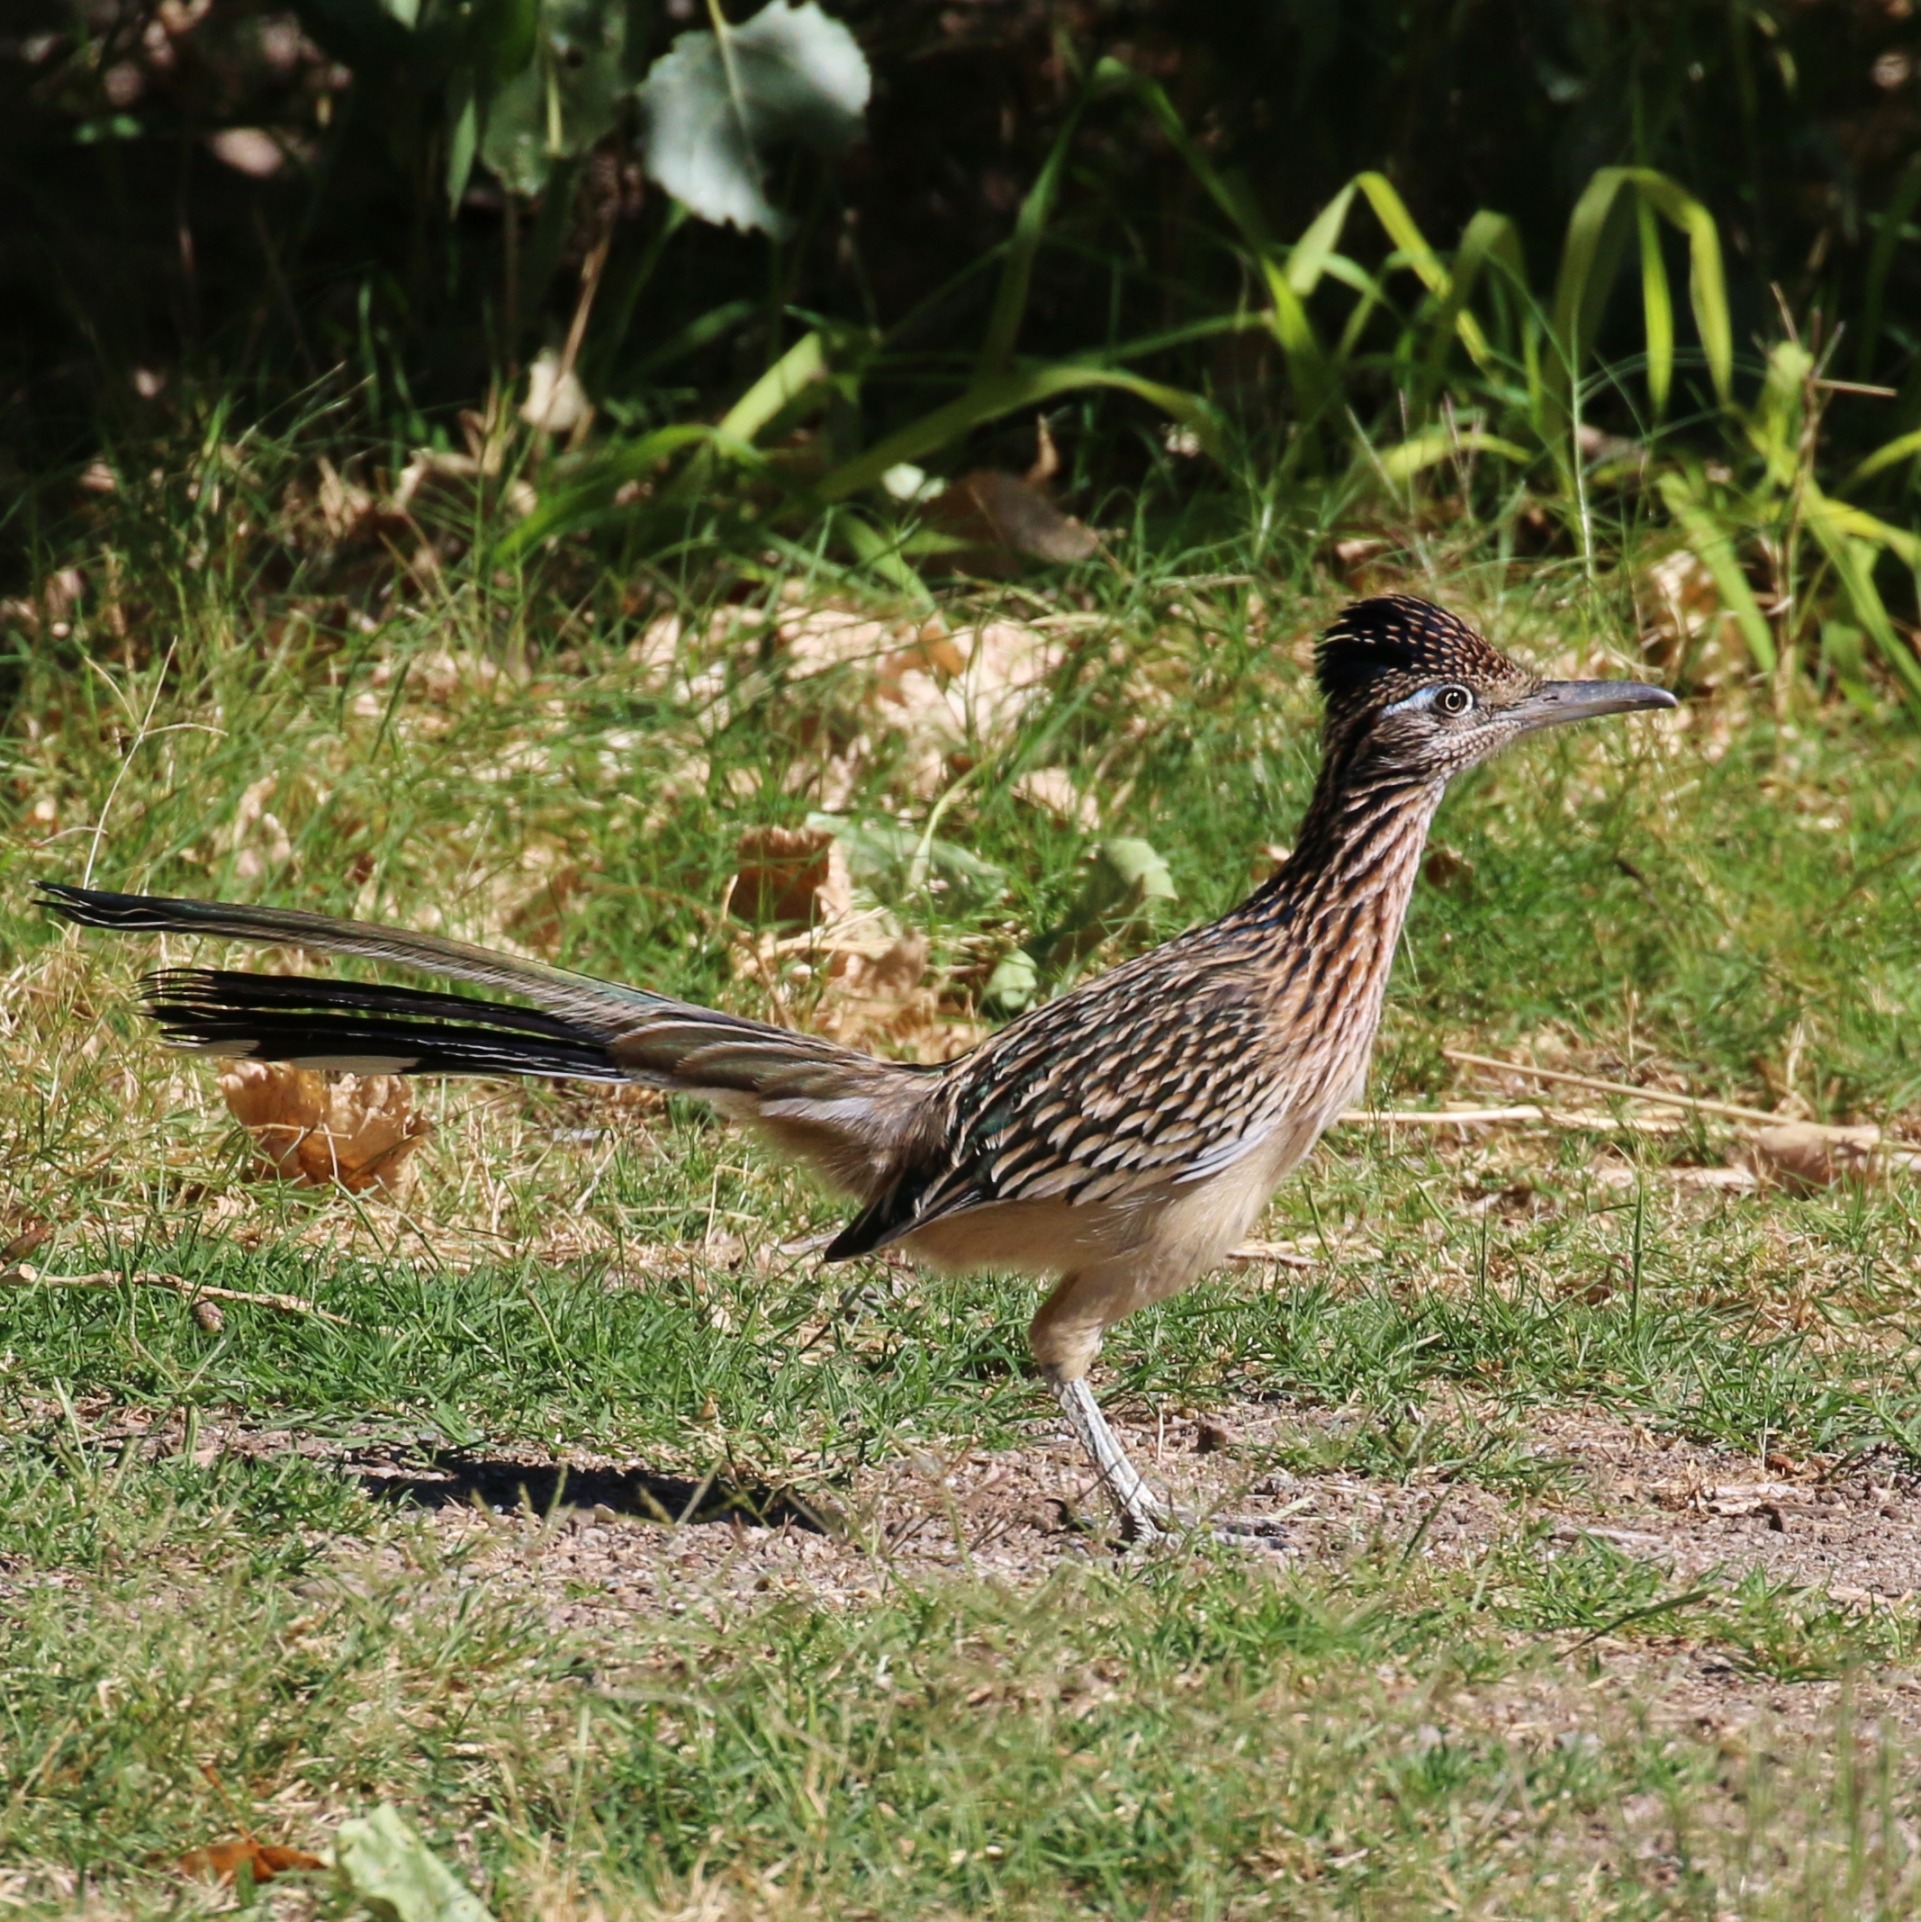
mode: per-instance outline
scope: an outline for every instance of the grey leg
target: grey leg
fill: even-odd
[[[1119,1514],[1124,1538],[1133,1543],[1150,1543],[1200,1525],[1222,1542],[1278,1550],[1285,1547],[1287,1531],[1277,1522],[1264,1518],[1221,1518],[1204,1525],[1179,1514],[1149,1488],[1108,1424],[1085,1378],[1065,1380],[1048,1375],[1049,1384],[1074,1433],[1086,1451],[1103,1486]]]
[[[1075,1435],[1086,1450],[1102,1484],[1119,1513],[1124,1534],[1129,1541],[1146,1542],[1164,1537],[1175,1526],[1175,1517],[1165,1503],[1149,1489],[1108,1424],[1085,1378],[1062,1380],[1050,1377],[1050,1386]]]

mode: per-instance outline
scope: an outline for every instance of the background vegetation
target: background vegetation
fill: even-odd
[[[0,1903],[45,1915],[175,1914],[255,1899],[207,1877],[209,1843],[328,1849],[345,1818],[396,1801],[502,1917],[830,1914],[1904,1916],[1916,1906],[1917,1224],[1917,460],[1921,460],[1921,23],[1906,3],[846,4],[829,13],[577,0],[313,0],[306,7],[31,0],[0,32],[0,1682]],[[815,1265],[833,1206],[690,1111],[578,1089],[307,1090],[336,1129],[304,1181],[260,1094],[160,1053],[131,1010],[150,952],[56,930],[30,903],[42,876],[290,901],[450,930],[935,1060],[1065,979],[1228,905],[1286,841],[1314,765],[1306,637],[1344,597],[1387,585],[1446,600],[1532,663],[1665,678],[1679,714],[1537,742],[1450,798],[1397,970],[1372,1102],[1279,1197],[1247,1262],[1117,1332],[1101,1384],[1134,1446],[1191,1499],[1293,1509],[1296,1562],[1116,1561],[1024,1374],[1024,1287]],[[349,1892],[291,1874],[267,1898],[290,1914],[351,1912]],[[1585,1078],[1574,1091],[1462,1060],[1464,1050]]]

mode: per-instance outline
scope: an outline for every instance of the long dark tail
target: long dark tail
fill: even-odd
[[[210,969],[169,969],[147,979],[146,1008],[174,1044],[205,1053],[364,1073],[526,1076],[636,1082],[705,1099],[731,1118],[753,1124],[863,1200],[886,1185],[929,1125],[930,1072],[874,1058],[823,1039],[435,936],[302,912],[41,884],[51,910],[83,926],[117,931],[201,935],[360,957],[510,992],[537,1005],[527,1009],[448,992]]]
[[[563,1017],[448,993],[230,971],[180,968],[151,974],[142,985],[147,1011],[173,1045],[208,1054],[284,1061],[309,1068],[363,1073],[536,1076],[614,1081],[631,1078],[615,1061],[608,1043]]]

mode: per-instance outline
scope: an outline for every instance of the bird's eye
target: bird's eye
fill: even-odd
[[[1444,714],[1456,716],[1469,712],[1474,703],[1472,693],[1463,686],[1451,684],[1442,687],[1435,696],[1435,706]]]

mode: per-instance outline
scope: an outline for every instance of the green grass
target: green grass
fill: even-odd
[[[260,1183],[203,1067],[164,1056],[130,1011],[150,950],[57,929],[28,900],[39,876],[264,899],[427,922],[760,1013],[833,1018],[834,988],[721,911],[742,832],[820,811],[920,831],[1001,871],[1005,887],[866,874],[870,906],[932,940],[922,1036],[963,1036],[993,959],[1068,910],[1097,834],[1151,839],[1179,897],[1110,941],[1093,966],[1229,903],[1293,826],[1313,764],[1300,641],[1339,595],[1297,555],[1132,553],[1067,585],[955,596],[947,620],[1050,620],[1064,658],[1010,726],[933,738],[860,664],[802,662],[772,615],[836,600],[797,572],[790,604],[743,567],[726,606],[654,579],[541,576],[522,593],[451,570],[432,594],[348,592],[315,559],[273,579],[201,514],[131,501],[93,530],[77,630],[27,647],[0,763],[0,1231],[49,1274],[152,1273],[316,1302],[338,1321],[229,1300],[212,1328],[176,1293],[140,1284],[0,1289],[0,1899],[34,1913],[177,1913],[179,1851],[243,1829],[312,1847],[376,1799],[399,1800],[503,1915],[1899,1915],[1913,1906],[1912,1607],[1780,1580],[1747,1561],[1687,1570],[1560,1524],[1600,1497],[1556,1437],[1577,1417],[1758,1474],[1771,1456],[1906,1483],[1921,1461],[1911,1190],[1727,1193],[1683,1179],[1738,1152],[1729,1129],[1336,1130],[1261,1229],[1320,1262],[1230,1271],[1116,1332],[1100,1386],[1124,1416],[1232,1406],[1277,1418],[1239,1465],[1381,1495],[1379,1522],[1283,1573],[1208,1552],[1121,1563],[1075,1534],[1024,1572],[896,1556],[863,1492],[910,1459],[1030,1447],[1045,1429],[1021,1340],[1031,1288],[814,1263],[835,1207],[695,1111],[572,1091],[423,1087],[438,1127],[398,1202]],[[1451,870],[1418,895],[1371,1098],[1402,1108],[1491,1093],[1441,1049],[1509,1052],[1821,1118],[1911,1123],[1921,803],[1913,735],[1852,708],[1770,712],[1731,692],[1672,728],[1626,724],[1540,742],[1465,784],[1440,821]],[[852,1539],[808,1555],[747,1521],[729,1551],[762,1585],[715,1573],[725,1523],[694,1528],[701,1566],[634,1604],[565,1569],[565,1505],[492,1520],[379,1499],[369,1461],[411,1472],[450,1455],[509,1464],[584,1454],[844,1513]],[[1544,666],[1622,648],[1629,582],[1511,584],[1492,538],[1415,539],[1408,569]],[[1097,803],[1095,828],[1023,799],[1021,775],[1053,767]],[[1482,1520],[1441,1554],[1428,1523],[1462,1490]],[[630,1558],[679,1552],[643,1521],[614,1521]],[[871,645],[897,653],[921,618],[883,605]],[[677,652],[648,624],[679,608]]]

